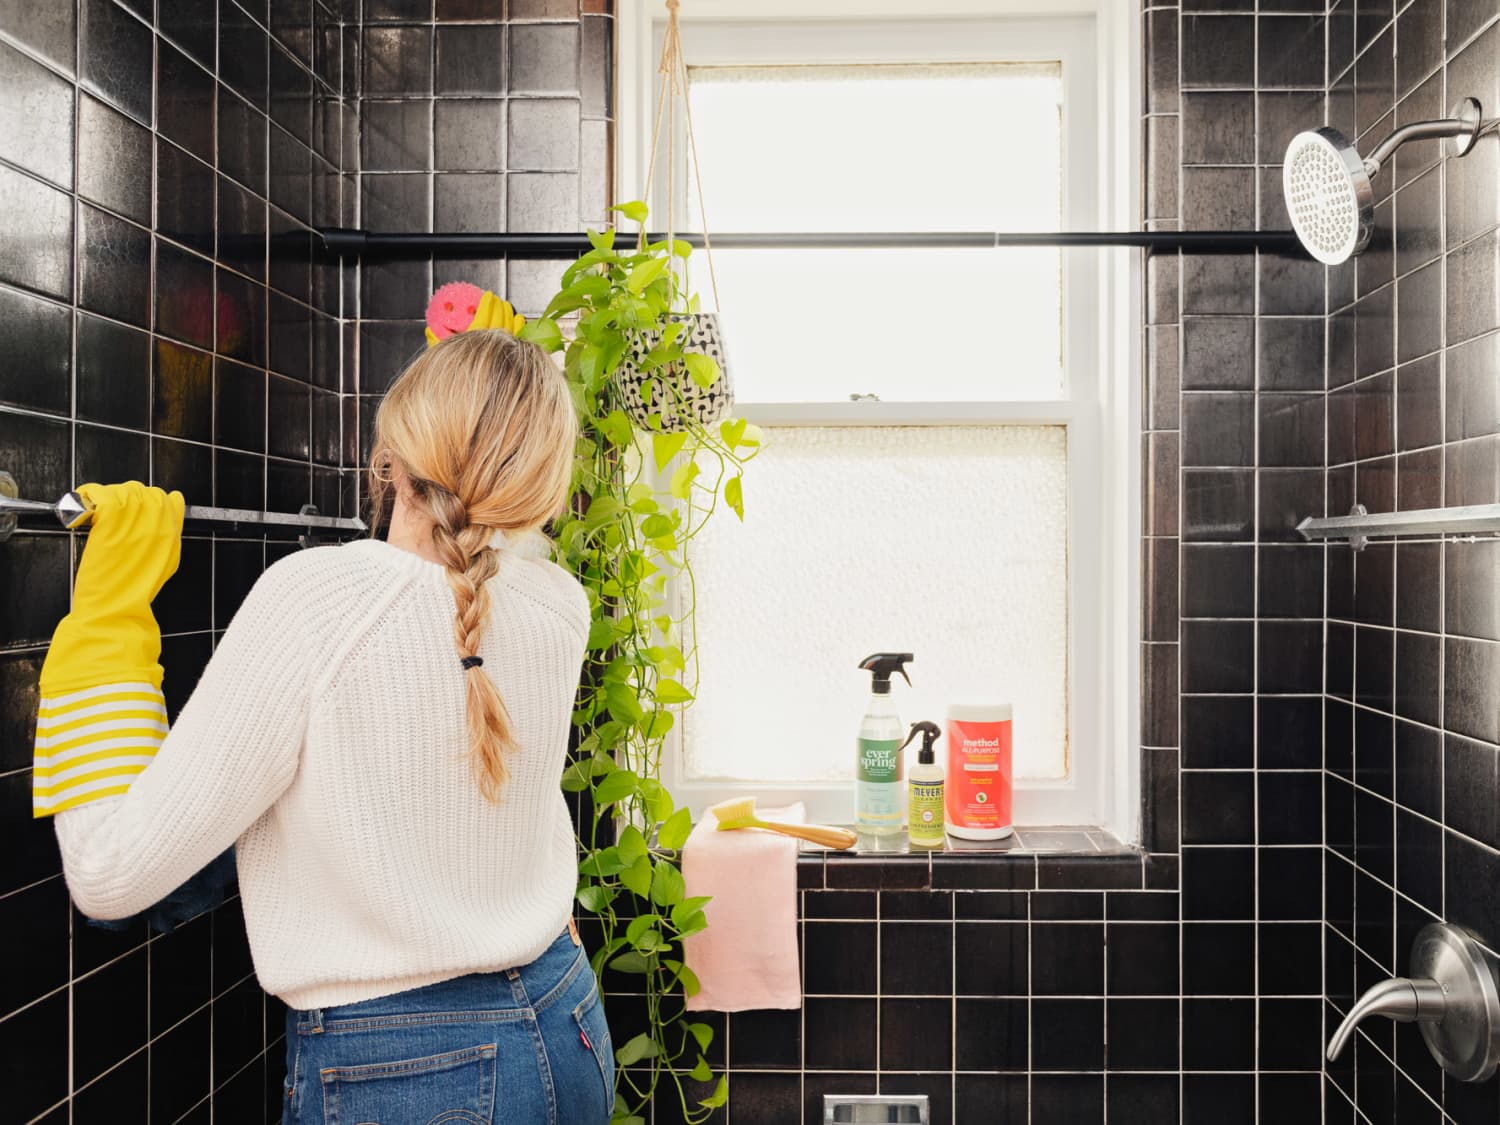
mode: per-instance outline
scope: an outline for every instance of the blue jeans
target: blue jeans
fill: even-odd
[[[287,1012],[287,1074],[283,1125],[607,1125],[614,1100],[614,1054],[596,979],[583,950],[566,931],[539,958],[521,968],[466,976],[372,1000],[328,1009]]]

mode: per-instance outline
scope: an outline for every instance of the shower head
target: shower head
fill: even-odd
[[[1366,249],[1373,231],[1373,192],[1370,181],[1396,149],[1411,139],[1452,138],[1452,155],[1461,156],[1470,151],[1483,126],[1480,102],[1470,97],[1458,104],[1451,118],[1410,123],[1396,130],[1371,152],[1369,158],[1361,158],[1351,141],[1335,128],[1325,127],[1297,134],[1288,145],[1283,162],[1284,199],[1296,234],[1312,257],[1327,264],[1339,264]]]

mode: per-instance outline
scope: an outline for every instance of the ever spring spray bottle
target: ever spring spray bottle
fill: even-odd
[[[911,848],[942,848],[945,844],[944,807],[944,769],[936,763],[933,744],[942,733],[937,724],[924,720],[913,724],[902,749],[918,735],[922,736],[917,763],[907,771],[909,803],[908,820],[908,840]]]
[[[904,729],[890,694],[892,672],[898,673],[911,685],[903,664],[914,659],[912,653],[877,653],[861,661],[860,668],[872,672],[872,694],[860,726],[857,745],[856,828],[858,832],[879,836],[895,834],[901,830],[903,817],[903,792],[900,747]]]

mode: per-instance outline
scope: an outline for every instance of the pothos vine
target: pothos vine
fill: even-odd
[[[624,1009],[612,1010],[618,1069],[615,1125],[644,1125],[646,1109],[667,1085],[681,1102],[684,1122],[705,1122],[728,1098],[727,1076],[716,1075],[706,1059],[714,1028],[687,1013],[684,1002],[699,986],[683,958],[683,938],[705,929],[704,897],[687,896],[677,854],[691,831],[689,810],[677,804],[659,779],[662,748],[681,708],[693,703],[699,679],[693,635],[694,585],[688,544],[723,505],[743,519],[742,468],[761,448],[761,433],[742,418],[700,423],[686,401],[687,379],[706,389],[723,375],[714,359],[685,351],[680,342],[699,306],[680,278],[692,249],[683,240],[639,241],[634,250],[615,248],[615,230],[588,233],[592,248],[568,268],[545,314],[521,333],[551,352],[560,351],[581,425],[573,482],[575,505],[554,528],[558,561],[574,572],[588,593],[592,616],[582,684],[573,717],[579,735],[577,756],[564,775],[563,787],[589,796],[580,828],[579,906],[599,920],[603,940],[591,955],[595,971],[639,978],[644,996],[644,1028],[619,1026]],[[616,375],[634,351],[643,351],[644,401],[663,407],[646,415],[641,430],[625,411]],[[644,229],[646,206],[634,201],[615,208]],[[565,339],[560,321],[576,317],[571,339]]]

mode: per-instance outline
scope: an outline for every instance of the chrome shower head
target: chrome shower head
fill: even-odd
[[[1368,158],[1361,158],[1354,146],[1340,131],[1329,126],[1297,134],[1288,145],[1283,162],[1284,199],[1296,234],[1312,257],[1327,264],[1339,264],[1366,249],[1373,230],[1373,190],[1370,181],[1396,149],[1411,139],[1451,138],[1453,155],[1461,156],[1470,151],[1483,126],[1480,102],[1468,97],[1455,108],[1452,118],[1411,123],[1398,129],[1377,146]]]

